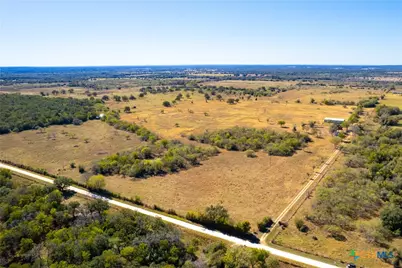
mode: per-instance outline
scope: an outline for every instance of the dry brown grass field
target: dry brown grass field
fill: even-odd
[[[75,178],[79,178],[78,165],[83,165],[89,168],[93,162],[113,153],[132,149],[138,146],[141,142],[136,135],[122,131],[116,130],[112,127],[100,121],[89,121],[80,126],[67,125],[65,126],[52,126],[46,129],[44,133],[34,130],[4,135],[0,135],[0,158],[10,160],[19,163],[47,169],[50,173],[68,176]],[[76,163],[77,168],[73,169],[69,167],[72,162]]]
[[[194,93],[190,99],[185,98],[172,107],[163,107],[162,102],[166,100],[172,101],[178,93],[158,94],[154,95],[148,94],[142,99],[126,102],[109,101],[107,105],[113,109],[122,109],[126,106],[132,107],[136,105],[136,109],[132,109],[132,113],[122,114],[121,119],[140,124],[161,135],[168,138],[178,138],[182,135],[187,135],[193,133],[199,133],[209,130],[221,129],[236,126],[244,126],[262,128],[268,127],[279,130],[284,130],[276,123],[280,120],[284,120],[289,131],[295,125],[300,131],[302,122],[315,121],[319,124],[323,122],[324,117],[333,117],[348,118],[352,110],[352,105],[345,108],[340,105],[329,106],[316,104],[310,104],[310,98],[315,98],[316,101],[322,101],[326,97],[317,90],[303,90],[297,91],[293,90],[284,92],[272,97],[262,97],[255,101],[254,97],[250,100],[241,100],[237,105],[230,105],[223,101],[213,100],[206,102],[202,94]],[[369,96],[363,91],[350,94],[346,93],[344,98],[341,94],[336,94],[339,99],[352,100],[356,98],[363,98]],[[294,103],[299,97],[302,103]],[[224,94],[225,99],[229,97]]]
[[[333,150],[333,146],[323,139],[317,139],[304,151],[298,151],[293,157],[270,157],[265,153],[259,151],[257,158],[247,158],[244,152],[231,152],[223,150],[221,154],[201,163],[201,165],[179,173],[145,179],[135,180],[118,176],[107,177],[107,189],[120,193],[128,197],[140,196],[146,203],[151,205],[155,204],[166,209],[170,208],[175,209],[178,213],[183,214],[190,210],[202,210],[209,205],[221,203],[228,209],[232,217],[236,220],[249,220],[252,224],[253,229],[256,229],[255,223],[266,216],[276,217],[286,206],[309,179],[309,174],[313,174],[313,167],[318,167]]]
[[[205,85],[214,86],[220,87],[219,86],[239,88],[245,88],[256,89],[264,86],[265,87],[271,87],[269,86],[276,87],[286,87],[294,85],[295,85],[299,82],[291,81],[257,81],[235,80],[221,80],[223,81],[219,81],[205,82],[201,84]]]
[[[349,255],[351,250],[355,250],[357,252],[368,252],[376,254],[377,251],[388,251],[393,248],[402,248],[402,239],[396,239],[392,241],[390,248],[386,249],[369,243],[362,236],[358,231],[349,231],[342,233],[346,236],[346,241],[338,241],[328,236],[328,233],[320,227],[313,224],[306,220],[304,220],[305,224],[309,227],[308,233],[301,232],[296,228],[295,219],[302,219],[311,212],[315,195],[315,191],[313,191],[310,198],[305,201],[297,212],[289,221],[289,226],[278,234],[273,243],[301,251],[340,261],[347,263],[354,262],[360,267],[371,267],[375,268],[388,267],[392,267],[392,265],[386,263],[377,258],[369,258],[362,256],[355,262],[353,261],[353,257]],[[343,157],[339,157],[329,172],[330,173],[343,166]],[[313,239],[314,236],[318,239]]]
[[[287,91],[274,96],[248,100],[241,100],[238,104],[230,105],[223,101],[213,100],[206,102],[203,95],[196,92],[187,99],[185,91],[183,100],[172,107],[164,108],[161,102],[174,100],[178,92],[163,94],[148,94],[143,98],[127,102],[114,102],[112,95],[126,95],[133,94],[138,97],[138,88],[127,88],[107,94],[112,98],[106,103],[109,108],[122,110],[126,106],[132,107],[131,113],[121,113],[122,119],[142,125],[163,137],[170,138],[179,138],[187,142],[183,135],[202,133],[206,130],[222,129],[235,126],[242,126],[274,129],[278,131],[291,131],[294,124],[300,131],[302,122],[316,121],[323,138],[315,138],[304,151],[298,151],[293,157],[271,157],[260,151],[257,158],[247,158],[243,152],[230,152],[223,150],[221,154],[203,162],[200,166],[178,173],[165,176],[138,180],[116,176],[107,178],[107,189],[120,193],[128,197],[140,196],[147,204],[160,206],[167,209],[175,209],[178,213],[183,214],[190,210],[201,210],[210,205],[222,202],[235,220],[250,220],[255,228],[255,223],[266,216],[276,217],[286,206],[308,180],[314,168],[319,166],[333,151],[333,146],[329,141],[327,126],[321,124],[325,116],[347,118],[352,111],[352,107],[330,106],[309,103],[311,96],[320,102],[329,94],[322,94],[323,90],[313,89]],[[38,134],[36,130],[0,136],[1,157],[25,164],[48,169],[50,172],[65,175],[81,181],[89,174],[80,175],[77,168],[72,170],[69,165],[73,162],[89,167],[93,162],[115,152],[129,150],[139,145],[139,141],[134,135],[116,130],[102,122],[92,121],[79,126],[53,126],[47,129],[45,134]],[[334,95],[334,99],[343,98],[353,100],[370,96],[366,91],[352,91]],[[281,128],[278,124],[279,119],[286,121],[286,128]],[[63,132],[74,133],[76,140],[72,138]],[[85,138],[89,138],[89,143],[85,143]],[[230,96],[223,94],[225,100]],[[302,103],[295,103],[298,98]],[[57,138],[52,139],[53,132]]]

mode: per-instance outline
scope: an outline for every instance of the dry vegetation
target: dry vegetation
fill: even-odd
[[[295,85],[299,82],[289,81],[253,81],[233,80],[224,80],[220,81],[217,81],[201,83],[204,85],[217,86],[217,87],[222,86],[226,87],[243,88],[247,88],[256,89],[262,87],[286,87],[294,85]]]
[[[325,98],[317,91],[290,91],[279,94],[273,97],[262,97],[255,101],[255,99],[247,100],[241,100],[237,105],[230,105],[223,101],[213,100],[206,102],[202,94],[196,93],[189,99],[185,97],[176,105],[172,107],[166,108],[162,106],[162,102],[166,100],[170,101],[174,99],[178,93],[160,94],[155,95],[149,94],[144,97],[144,99],[117,103],[109,100],[108,105],[113,109],[122,109],[126,106],[136,106],[136,109],[132,109],[132,113],[122,114],[122,119],[130,122],[134,122],[140,124],[153,131],[167,138],[178,138],[182,135],[197,134],[210,130],[229,128],[235,126],[243,126],[261,128],[268,127],[279,130],[284,130],[278,124],[278,120],[284,120],[286,125],[290,130],[295,123],[297,127],[300,131],[302,122],[307,123],[310,121],[322,122],[324,117],[336,117],[345,118],[349,117],[352,107],[344,108],[340,105],[329,106],[316,104],[310,104],[310,98],[314,97],[317,101]],[[295,103],[296,99],[307,94],[302,103]],[[356,95],[349,97],[352,99]],[[228,96],[222,96],[226,99]],[[363,96],[363,93],[358,92]]]
[[[392,242],[391,247],[387,249],[368,243],[366,239],[362,237],[362,234],[357,231],[349,231],[344,233],[347,241],[338,241],[333,238],[329,237],[327,232],[306,220],[303,222],[308,226],[309,230],[308,233],[301,232],[296,228],[295,219],[303,219],[306,215],[311,213],[313,201],[315,196],[315,192],[313,192],[310,198],[306,200],[298,211],[289,222],[289,226],[278,234],[274,241],[274,243],[297,250],[336,260],[339,265],[341,261],[345,263],[353,262],[360,266],[377,268],[384,267],[391,267],[392,265],[386,263],[377,258],[368,258],[363,256],[355,262],[353,261],[353,257],[349,256],[351,250],[355,250],[357,252],[370,252],[376,254],[377,251],[389,251],[392,247],[401,249],[402,245],[402,239],[396,239]],[[329,173],[342,167],[344,157],[339,157]]]
[[[79,177],[78,165],[83,165],[89,168],[93,162],[113,153],[133,149],[141,143],[136,135],[122,131],[116,130],[112,127],[100,121],[89,121],[80,126],[66,125],[68,126],[52,126],[46,129],[42,132],[38,130],[25,131],[20,133],[14,133],[6,135],[0,135],[0,158],[35,167],[46,168],[50,173],[73,177],[75,178]],[[73,162],[77,165],[73,170],[69,165]]]

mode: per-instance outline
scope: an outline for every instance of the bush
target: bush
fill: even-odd
[[[255,158],[256,156],[256,155],[254,151],[249,149],[249,150],[246,151],[246,156],[249,158]]]
[[[266,232],[268,228],[270,228],[274,222],[271,217],[264,217],[262,221],[257,223],[258,230],[261,232]]]
[[[163,104],[164,107],[171,107],[171,103],[168,101],[164,101]]]
[[[79,165],[78,167],[79,171],[81,174],[86,172],[85,167],[83,165]]]
[[[94,175],[89,178],[87,182],[87,186],[92,189],[98,190],[104,188],[106,184],[104,178],[104,176],[100,175]]]

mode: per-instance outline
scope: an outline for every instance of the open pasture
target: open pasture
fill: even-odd
[[[125,196],[134,198],[137,194],[146,204],[159,206],[166,209],[173,209],[182,215],[191,210],[202,210],[209,205],[221,203],[236,221],[247,220],[251,222],[254,231],[256,227],[256,223],[266,216],[277,217],[308,180],[310,176],[328,156],[333,150],[333,145],[323,139],[315,139],[305,151],[301,150],[291,157],[268,156],[265,152],[258,152],[256,158],[247,158],[245,153],[222,150],[221,154],[202,162],[201,165],[178,173],[136,180],[126,177],[116,176],[106,177],[106,188],[111,191],[120,193]]]
[[[217,87],[222,86],[226,87],[243,88],[258,89],[256,88],[264,87],[268,88],[269,87],[288,87],[294,85],[295,85],[299,82],[291,81],[257,81],[235,80],[221,80],[223,81],[218,81],[206,82],[202,83],[202,85],[209,86],[215,86]]]
[[[315,121],[320,125],[323,121],[324,117],[333,117],[348,118],[352,110],[352,106],[344,108],[340,105],[329,106],[316,104],[312,104],[306,101],[302,101],[302,103],[295,103],[296,98],[289,95],[281,95],[289,92],[281,93],[277,96],[271,97],[261,97],[256,101],[253,97],[249,100],[240,100],[239,104],[231,105],[225,101],[211,100],[206,102],[203,95],[196,92],[188,99],[185,97],[186,93],[183,93],[184,97],[182,101],[171,107],[165,107],[161,104],[166,100],[171,102],[179,92],[165,94],[148,94],[143,98],[132,101],[118,103],[112,100],[107,105],[112,109],[120,109],[122,112],[125,106],[136,107],[135,109],[131,109],[131,113],[122,113],[121,117],[124,120],[142,125],[162,136],[168,138],[179,138],[183,135],[198,134],[208,130],[222,129],[237,126],[264,128],[269,127],[280,131],[293,129],[294,124],[300,131],[302,122],[307,123],[310,121]],[[285,120],[285,128],[281,128],[278,124],[279,120]],[[229,96],[223,95],[226,100]]]
[[[77,179],[80,175],[78,170],[78,166],[83,164],[88,170],[93,162],[113,153],[132,149],[138,146],[141,142],[136,135],[122,131],[117,130],[103,122],[97,121],[89,121],[79,126],[70,125],[60,126],[50,126],[42,131],[36,130],[32,130],[4,135],[0,135],[0,158],[35,167],[47,169],[50,173],[68,176]],[[71,168],[70,165],[73,161],[76,165],[76,168]]]

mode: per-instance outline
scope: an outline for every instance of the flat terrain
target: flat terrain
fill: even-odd
[[[393,93],[388,93],[385,98],[385,99],[380,101],[381,104],[384,104],[390,106],[396,106],[402,109],[402,95],[392,94]]]
[[[402,248],[402,239],[395,239],[392,243],[390,249],[387,249],[376,246],[367,242],[358,231],[353,231],[343,232],[347,240],[345,241],[338,241],[329,237],[327,232],[321,228],[313,224],[306,220],[304,220],[305,224],[310,228],[307,234],[299,231],[294,224],[295,219],[304,219],[305,216],[309,214],[312,209],[312,204],[314,199],[315,191],[314,191],[311,198],[306,200],[298,211],[289,222],[289,226],[278,234],[274,241],[274,243],[290,248],[343,262],[348,263],[353,262],[360,267],[391,267],[391,265],[384,262],[377,258],[370,258],[362,256],[355,262],[353,261],[353,257],[349,256],[351,250],[355,250],[359,254],[361,251],[361,255],[371,253],[376,255],[377,251],[388,251],[393,248]],[[331,170],[335,170],[342,167],[343,157],[339,157]],[[315,236],[317,240],[313,239]]]
[[[0,135],[0,159],[5,159],[35,167],[46,168],[50,173],[74,177],[79,177],[78,165],[83,165],[89,167],[93,162],[113,153],[132,149],[138,146],[141,142],[135,134],[125,132],[117,130],[103,122],[99,121],[89,121],[80,126],[69,125],[63,126],[52,126],[46,129],[42,132],[35,130],[21,132],[4,135]],[[76,163],[77,168],[73,169],[69,167],[72,162]]]
[[[201,133],[207,130],[211,130],[227,128],[235,126],[243,126],[261,128],[267,127],[279,130],[284,130],[276,123],[280,120],[285,120],[287,128],[291,129],[295,124],[300,131],[302,122],[307,123],[310,121],[315,121],[319,124],[323,121],[324,117],[333,117],[348,118],[352,110],[352,106],[344,108],[340,105],[331,106],[315,104],[310,104],[310,96],[316,97],[318,101],[318,96],[322,96],[318,91],[310,90],[312,91],[302,90],[295,92],[291,91],[281,93],[273,97],[260,97],[257,101],[253,98],[250,100],[241,100],[238,104],[230,105],[224,101],[213,100],[206,102],[203,95],[196,93],[192,94],[190,99],[184,98],[174,106],[169,108],[163,107],[162,102],[166,100],[171,101],[175,98],[178,93],[158,94],[154,95],[148,94],[144,98],[128,102],[121,102],[109,101],[108,106],[113,109],[119,109],[122,111],[125,106],[131,107],[136,106],[136,109],[132,109],[132,113],[122,113],[121,119],[143,125],[149,129],[167,138],[178,138],[182,135],[187,135],[193,133]],[[307,94],[304,100],[300,103],[294,103],[298,98]],[[223,95],[226,100],[229,96]]]
[[[217,81],[201,83],[204,85],[217,86],[217,87],[222,86],[227,87],[242,88],[246,88],[257,89],[261,87],[287,87],[293,85],[295,85],[299,82],[289,81],[253,81],[233,80],[224,80],[220,81]]]
[[[146,203],[151,205],[155,204],[166,209],[173,208],[180,214],[184,214],[190,210],[201,210],[212,204],[222,203],[229,211],[234,220],[250,220],[255,230],[255,223],[265,216],[277,216],[286,206],[308,180],[308,173],[313,174],[313,166],[318,167],[322,162],[333,150],[333,146],[323,139],[317,139],[306,149],[310,152],[299,151],[293,157],[270,157],[261,151],[256,158],[247,158],[244,152],[232,152],[224,151],[219,155],[203,162],[201,166],[177,173],[161,177],[154,177],[142,180],[134,180],[117,176],[107,178],[107,189],[117,192],[129,197],[140,196]]]

